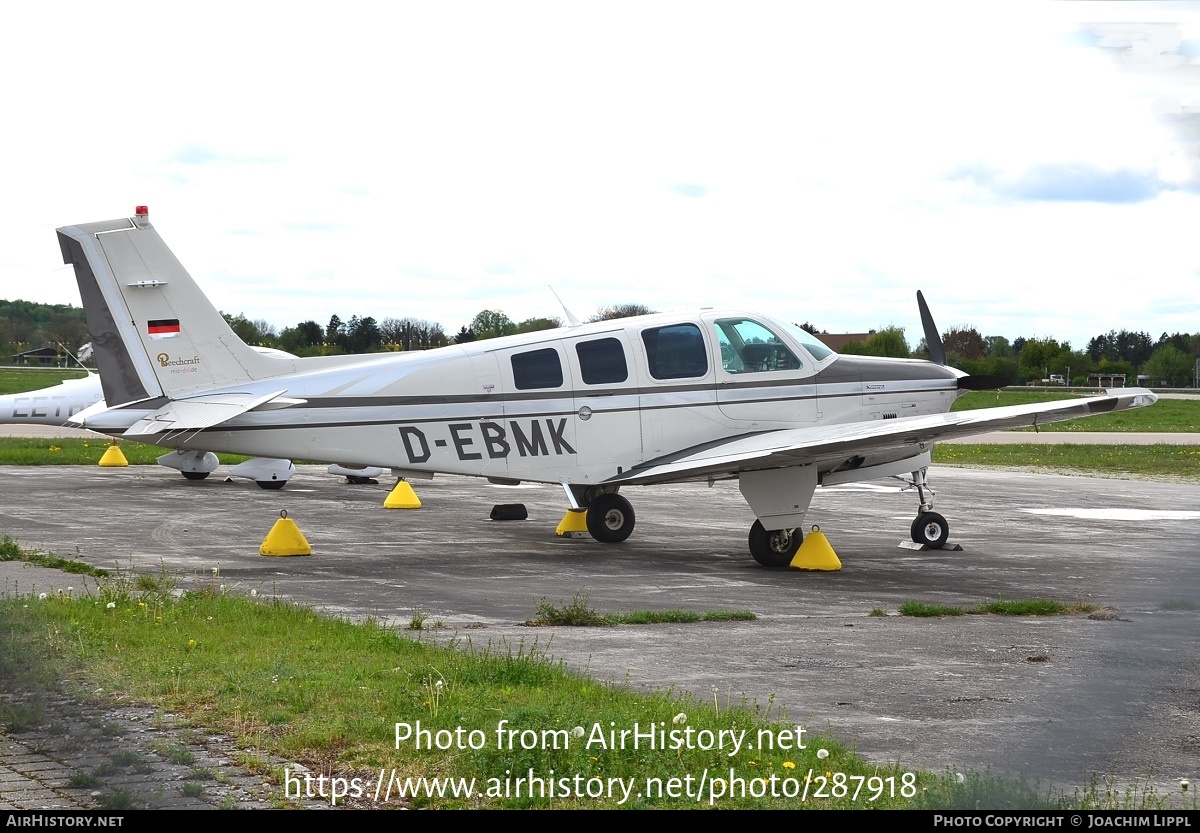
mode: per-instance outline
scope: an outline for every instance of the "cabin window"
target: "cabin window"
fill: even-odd
[[[521,390],[541,388],[557,388],[563,385],[563,373],[558,351],[552,348],[546,348],[523,353],[514,354],[511,359],[515,388]]]
[[[707,355],[702,335],[698,327],[692,324],[681,324],[649,329],[642,331],[642,338],[646,349],[650,374],[657,380],[703,377],[708,373]]]
[[[583,382],[590,385],[619,383],[627,381],[628,372],[625,354],[621,342],[615,338],[604,338],[590,341],[576,343],[576,348]]]
[[[747,319],[718,319],[714,324],[720,350],[723,368],[730,373],[753,373],[798,370],[803,364],[774,332],[758,322]]]

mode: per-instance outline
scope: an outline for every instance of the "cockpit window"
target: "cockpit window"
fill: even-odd
[[[722,365],[728,373],[753,373],[797,370],[802,367],[802,363],[774,332],[758,322],[750,319],[719,319],[713,322],[721,354]]]

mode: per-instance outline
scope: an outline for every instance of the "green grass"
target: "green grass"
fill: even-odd
[[[537,603],[535,616],[526,622],[531,625],[558,626],[599,626],[608,624],[604,616],[589,605],[590,595],[581,590],[568,602],[551,602],[544,595]]]
[[[581,589],[569,602],[551,602],[544,596],[538,601],[536,615],[524,623],[533,626],[606,626],[674,623],[752,621],[758,617],[751,611],[708,611],[700,613],[681,609],[631,611],[603,614],[592,608],[589,603],[590,595]]]
[[[994,601],[981,603],[968,612],[974,614],[993,614],[1007,616],[1040,616],[1063,615],[1092,612],[1097,606],[1080,602],[1068,603],[1047,599],[1013,600],[998,599]]]
[[[36,368],[16,369],[12,367],[0,369],[0,395],[4,395],[42,389],[53,386],[64,380],[82,378],[87,375],[82,369],[70,370],[43,368]]]
[[[75,772],[68,779],[68,787],[72,789],[95,789],[103,784],[102,780],[89,773]]]
[[[166,760],[172,763],[184,765],[193,765],[196,761],[196,757],[194,753],[186,747],[176,744],[165,742],[159,742],[152,745],[154,751],[160,755]]]
[[[778,797],[631,797],[625,807],[819,808],[918,807],[1197,809],[1193,795],[1164,795],[1143,784],[1117,792],[1095,780],[1089,789],[1068,796],[986,776],[925,773],[865,762],[838,743],[805,732],[803,750],[796,744],[795,723],[769,701],[765,706],[725,692],[704,700],[670,691],[638,691],[571,672],[534,642],[435,645],[374,623],[354,624],[274,599],[240,597],[212,588],[182,594],[137,588],[153,584],[121,577],[106,580],[90,598],[0,599],[0,685],[38,701],[38,690],[103,688],[107,697],[141,702],[181,716],[199,731],[228,733],[239,747],[231,756],[274,783],[284,801],[283,773],[268,762],[275,757],[300,762],[317,772],[371,778],[382,768],[400,778],[475,778],[482,794],[471,799],[446,796],[411,801],[412,807],[587,808],[618,806],[617,799],[504,795],[505,779],[532,772],[541,777],[624,780],[643,789],[650,780],[717,775],[728,791],[730,770],[739,779],[790,779],[800,789],[811,772],[808,801]],[[598,741],[609,729],[632,729],[634,723],[670,730],[746,731],[753,744],[730,756],[728,749],[617,747]],[[832,793],[828,772],[845,774],[848,794],[860,786],[859,796],[815,797],[819,786]],[[92,778],[141,765],[135,755],[118,755]],[[133,807],[134,796],[117,790],[101,799],[106,808]],[[196,770],[187,778],[186,794],[199,797],[208,772]],[[785,748],[770,749],[763,739],[789,739]],[[189,754],[166,749],[174,759],[185,763]]]
[[[113,811],[128,811],[138,808],[135,797],[131,791],[121,788],[110,792],[103,795],[98,799],[98,803],[102,809]]]
[[[64,572],[101,577],[109,575],[108,571],[93,566],[81,561],[64,559],[49,553],[36,550],[27,550],[21,547],[17,543],[7,536],[2,536],[0,540],[0,561],[21,561],[39,566],[63,570]]]
[[[971,391],[959,396],[951,407],[951,411],[958,411],[985,408],[1041,403],[1079,398],[1080,395],[1061,391],[1032,390]]]
[[[1025,445],[953,443],[935,445],[933,460],[935,464],[1029,468],[1107,476],[1133,475],[1147,477],[1169,477],[1200,481],[1200,446],[1186,445],[1087,445],[1070,443]]]
[[[110,444],[109,440],[101,437],[69,438],[40,438],[0,437],[0,465],[96,465]],[[171,449],[135,442],[123,441],[118,444],[130,465],[154,465],[158,456],[168,453]],[[242,455],[222,453],[221,458],[222,463],[231,465],[250,459]]]
[[[700,617],[702,621],[755,621],[758,617],[751,611],[729,611],[717,610],[703,612]]]
[[[1065,432],[1200,432],[1200,396],[1194,400],[1161,399],[1152,406],[1038,426],[1038,431]],[[1007,391],[998,394],[994,391],[974,391],[958,397],[950,411],[1039,403],[1082,398],[1065,392]]]
[[[110,757],[113,764],[118,767],[134,767],[138,766],[143,762],[140,756],[137,752],[130,750],[124,750],[113,753]]]
[[[752,611],[707,611],[699,613],[680,609],[659,611],[649,610],[623,612],[608,614],[604,617],[606,624],[647,624],[709,622],[753,621],[758,618]]]
[[[202,784],[191,781],[182,783],[181,790],[181,794],[186,797],[201,798],[206,795],[206,789]]]
[[[40,438],[0,437],[0,465],[96,465],[110,444],[106,438]],[[171,449],[131,442],[121,442],[120,447],[131,465],[154,465],[157,458]]]
[[[1067,603],[1046,599],[1014,600],[998,599],[994,601],[982,602],[971,608],[924,603],[917,601],[907,601],[899,606],[900,615],[916,617],[934,617],[990,614],[1008,616],[1034,616],[1065,615],[1095,611],[1096,606],[1080,602]]]
[[[929,604],[916,601],[905,601],[899,607],[899,613],[904,616],[921,617],[931,617],[960,616],[966,613],[964,608],[957,606],[953,606]]]
[[[306,608],[276,600],[250,599],[216,591],[171,594],[137,592],[134,580],[113,579],[88,599],[0,600],[0,685],[29,686],[46,663],[58,668],[60,679],[153,705],[235,738],[241,749],[233,757],[247,760],[282,788],[282,773],[265,764],[265,754],[305,763],[315,771],[357,773],[395,770],[399,777],[476,777],[484,790],[490,778],[502,785],[507,773],[614,778],[645,784],[646,779],[735,772],[740,778],[802,778],[809,772],[835,771],[911,785],[906,797],[883,792],[873,806],[904,807],[930,776],[864,762],[836,742],[804,734],[805,748],[761,749],[761,737],[784,739],[797,725],[775,710],[727,692],[706,702],[669,692],[642,692],[573,673],[547,655],[538,643],[439,646],[405,637],[403,631],[327,618]],[[634,723],[671,730],[746,730],[756,746],[731,756],[728,749],[611,747],[598,739],[611,728],[632,729]],[[616,807],[616,800],[501,796],[423,799],[413,806],[446,807]],[[716,796],[717,807],[868,807],[865,795],[855,803],[847,798],[797,799]],[[631,797],[624,807],[696,807],[695,797]],[[458,728],[477,732],[478,743],[450,743]],[[427,740],[422,749],[414,742],[418,727],[451,748]],[[516,731],[506,741],[496,729]],[[134,767],[132,758],[113,763]],[[404,738],[397,743],[397,722]]]

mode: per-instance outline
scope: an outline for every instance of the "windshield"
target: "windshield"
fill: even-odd
[[[827,358],[834,355],[833,351],[813,335],[798,326],[784,322],[772,320],[789,334],[792,338],[805,347],[817,362],[822,361]]]

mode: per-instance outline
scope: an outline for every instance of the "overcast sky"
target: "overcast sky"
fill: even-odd
[[[985,335],[1053,336],[1078,348],[1108,329],[1200,332],[1200,5],[1183,2],[810,3],[788,2],[503,2],[10,3],[0,11],[4,170],[0,217],[0,298],[79,304],[72,272],[61,264],[55,227],[129,215],[138,203],[218,308],[282,326],[332,316],[417,317],[439,322],[451,335],[483,308],[501,310],[514,320],[562,314],[549,285],[580,318],[605,305],[634,301],[660,309],[731,305],[838,332],[902,325],[913,347],[922,336],[914,296],[922,288],[940,327],[974,326]]]

